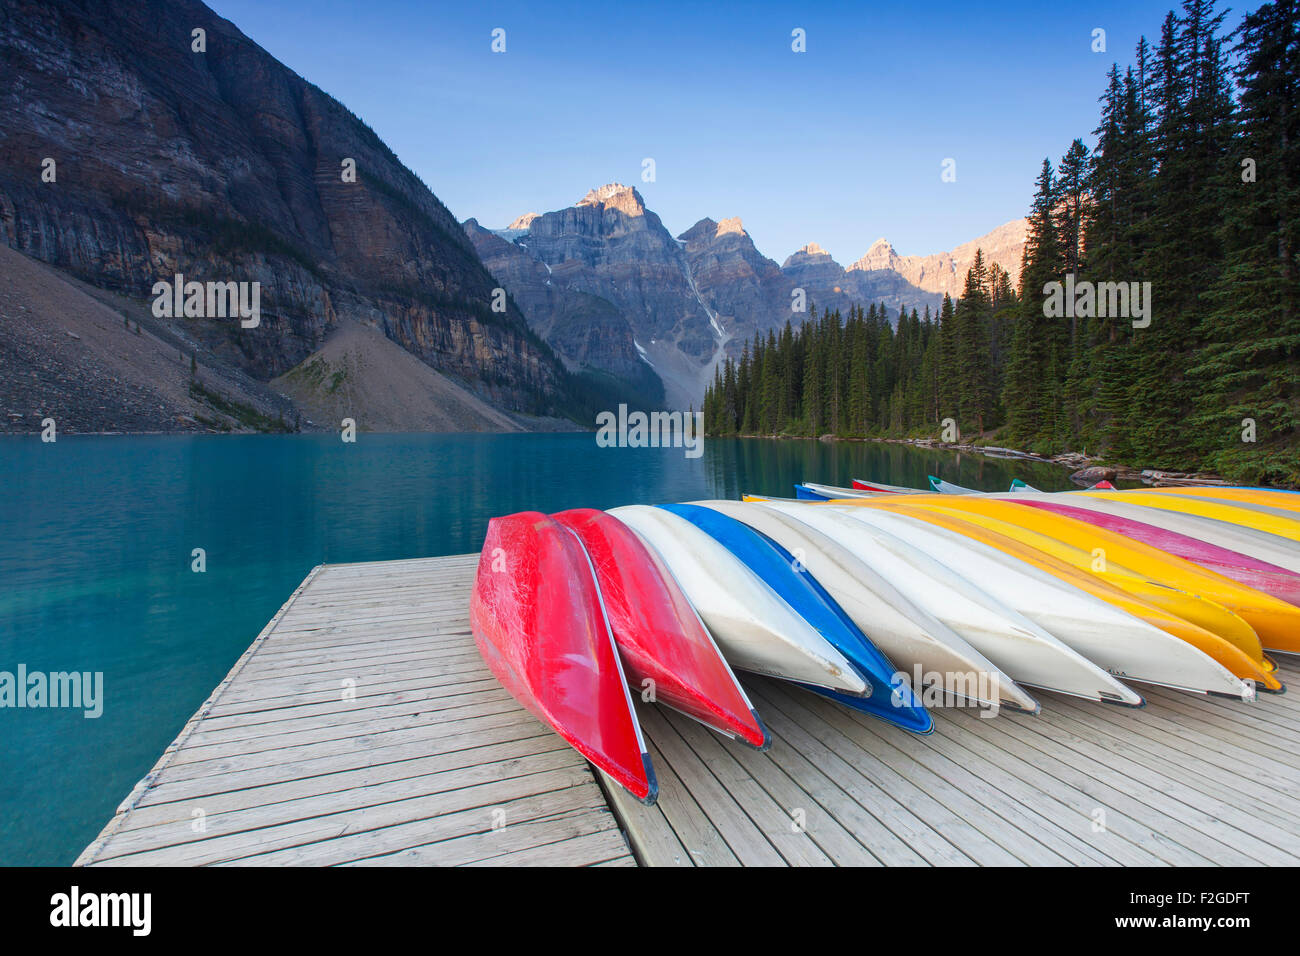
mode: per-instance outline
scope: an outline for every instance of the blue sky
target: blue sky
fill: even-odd
[[[1127,65],[1140,34],[1155,38],[1170,1],[1104,0],[1085,4],[1010,2],[815,3],[450,3],[395,0],[210,0],[211,6],[283,62],[343,102],[369,124],[457,215],[499,228],[520,213],[562,208],[609,180],[635,185],[675,236],[703,217],[740,216],[761,251],[779,262],[802,244],[815,240],[846,266],[883,235],[904,255],[943,251],[1026,213],[1041,158],[1058,159],[1076,135],[1090,143],[1107,71],[1113,60]],[[791,52],[791,30],[806,30],[807,53]],[[506,30],[506,53],[491,53],[491,30]],[[1091,52],[1093,28],[1106,30],[1106,53]],[[941,182],[941,163],[955,159],[956,182]],[[642,182],[642,160],[655,159],[656,181]]]

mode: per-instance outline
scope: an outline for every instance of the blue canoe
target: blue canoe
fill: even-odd
[[[803,484],[795,484],[794,487],[797,500],[825,501],[831,500],[829,496],[822,494]]]
[[[857,668],[874,689],[870,697],[857,697],[807,685],[801,685],[843,704],[919,734],[933,731],[933,719],[907,684],[896,675],[897,671],[794,556],[770,539],[741,522],[706,507],[684,504],[666,504],[658,506],[688,520],[719,542],[760,578]]]

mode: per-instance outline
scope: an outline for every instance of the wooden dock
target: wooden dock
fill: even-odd
[[[755,705],[775,737],[771,751],[760,754],[671,711],[638,703],[660,785],[659,805],[646,809],[612,785],[600,786],[588,764],[505,694],[478,657],[468,626],[468,599],[477,555],[317,568],[306,578],[77,862],[88,865],[401,865],[1295,865],[1300,863],[1300,665],[1286,658],[1281,675],[1296,691],[1247,703],[1141,687],[1149,706],[1134,710],[1042,693],[1040,716],[1004,713],[990,719],[960,708],[936,711],[936,733],[919,738],[776,680],[745,678]]]

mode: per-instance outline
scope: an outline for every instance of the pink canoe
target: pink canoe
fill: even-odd
[[[1046,510],[1124,535],[1190,561],[1238,582],[1289,603],[1300,606],[1300,576],[1283,568],[1259,560],[1249,555],[1206,542],[1199,539],[1130,519],[1050,501],[1007,498],[1017,503]]]
[[[556,521],[575,532],[591,557],[614,638],[620,651],[632,692],[644,694],[652,689],[655,700],[688,715],[727,736],[741,739],[755,748],[766,749],[770,741],[745,694],[700,619],[659,557],[627,525],[605,512],[592,509],[576,509],[552,515]]]
[[[628,691],[592,564],[577,535],[540,512],[524,512],[491,520],[480,557],[470,611],[471,628],[482,657],[498,680],[520,703],[610,777],[643,802],[654,803],[658,787]]]

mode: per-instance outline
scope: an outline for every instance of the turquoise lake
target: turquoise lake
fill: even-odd
[[[533,435],[362,435],[351,445],[334,436],[66,437],[45,445],[37,438],[0,438],[0,670],[103,672],[103,715],[89,720],[80,710],[0,708],[0,865],[65,865],[73,862],[308,571],[317,564],[478,552],[490,516],[518,511],[739,497],[743,491],[792,497],[792,483],[804,479],[848,486],[854,477],[921,487],[928,473],[983,490],[1005,490],[1016,476],[1048,491],[1070,487],[1066,469],[884,444],[709,439],[701,458],[686,459],[681,449],[600,449],[591,433]],[[192,552],[205,551],[206,572],[192,571]]]

